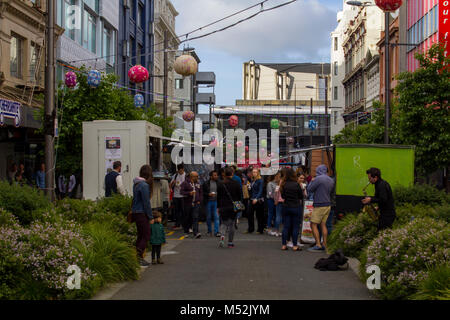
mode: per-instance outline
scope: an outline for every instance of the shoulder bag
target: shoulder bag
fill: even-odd
[[[245,205],[241,202],[243,201],[233,201],[233,200],[230,193],[229,192],[224,182],[223,185],[223,186],[225,190],[233,204],[233,208],[235,213],[240,212],[245,210]]]

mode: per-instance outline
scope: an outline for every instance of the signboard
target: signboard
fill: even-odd
[[[445,45],[445,56],[447,56],[450,48],[449,44],[450,20],[450,16],[449,12],[450,8],[450,0],[440,0],[438,5],[439,11],[439,42]]]
[[[311,219],[313,208],[313,201],[304,201],[304,206],[303,223],[301,231],[301,238],[302,242],[307,243],[315,243],[315,241],[312,230],[310,221]]]
[[[122,157],[121,141],[121,137],[119,136],[108,136],[110,137],[105,137],[105,159],[121,159]]]
[[[0,99],[0,125],[4,125],[5,123],[5,118],[9,118],[14,120],[14,125],[19,128],[21,121],[21,105],[20,103],[8,100]]]

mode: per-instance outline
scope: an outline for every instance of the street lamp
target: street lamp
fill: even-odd
[[[385,12],[385,106],[385,122],[384,143],[389,145],[389,137],[390,115],[390,68],[389,51],[390,47],[389,40],[389,17],[390,13],[396,10],[401,7],[403,0],[375,0],[376,4],[379,8]],[[370,2],[352,1],[346,1],[348,5],[364,7],[367,6],[376,6]]]

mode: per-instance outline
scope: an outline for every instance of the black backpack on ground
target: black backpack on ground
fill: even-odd
[[[315,268],[320,270],[321,271],[333,271],[344,270],[348,268],[348,263],[346,267],[347,268],[344,268],[340,267],[344,265],[348,262],[348,258],[345,257],[343,253],[342,249],[337,249],[335,253],[331,255],[327,258],[322,258],[317,261],[315,265]]]

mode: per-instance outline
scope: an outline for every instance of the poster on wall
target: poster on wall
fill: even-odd
[[[122,157],[121,140],[120,136],[107,136],[109,137],[105,137],[106,148],[105,149],[105,159],[121,159]]]

